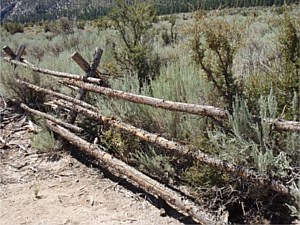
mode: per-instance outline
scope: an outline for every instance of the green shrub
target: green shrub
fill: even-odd
[[[21,84],[15,82],[15,78],[21,78],[21,76],[16,71],[14,75],[8,75],[4,76],[2,80],[4,86],[6,90],[6,94],[11,98],[14,98],[20,102],[22,102],[34,108],[40,108],[42,104],[46,101],[46,95],[41,93],[39,93]],[[30,81],[34,84],[38,85],[42,83],[41,82],[40,75],[35,72],[27,71],[25,73],[24,71],[22,79],[26,81]],[[25,76],[24,76],[26,73],[27,77]]]
[[[184,181],[188,183],[190,186],[195,187],[216,186],[220,187],[225,185],[228,180],[228,175],[223,173],[219,170],[215,170],[199,162],[194,162],[194,165],[186,169],[182,175],[184,179]]]
[[[279,177],[283,177],[287,175],[285,171],[292,165],[295,166],[299,166],[299,162],[294,156],[299,153],[300,142],[298,144],[294,136],[296,134],[286,134],[278,132],[275,130],[270,121],[276,117],[277,106],[277,102],[272,92],[271,92],[268,97],[261,97],[258,105],[260,106],[260,123],[254,120],[244,100],[238,97],[234,104],[233,113],[229,117],[229,121],[232,128],[230,135],[223,132],[217,131],[209,132],[209,138],[216,148],[220,148],[219,156],[224,159],[235,163],[239,165],[243,165],[247,167],[256,167],[260,173],[269,174],[275,174]],[[235,156],[239,154],[239,158]],[[287,141],[287,136],[290,141]]]
[[[57,35],[62,33],[65,34],[73,34],[74,32],[74,22],[70,20],[67,18],[61,18],[61,19],[54,21],[48,21],[44,22],[43,26],[44,30],[44,32],[51,32]]]
[[[218,18],[212,18],[206,19],[200,11],[200,14],[196,14],[196,23],[194,26],[194,36],[191,45],[195,62],[197,63],[208,79],[212,84],[215,90],[223,100],[229,111],[232,111],[233,104],[235,95],[242,95],[242,85],[234,74],[233,69],[234,58],[237,51],[241,44],[242,38],[242,33],[243,25],[238,25],[237,22],[227,22],[226,20]]]
[[[85,28],[85,22],[83,21],[78,21],[76,24],[77,29],[79,29],[84,30]]]
[[[130,161],[132,154],[139,150],[140,148],[140,140],[135,137],[125,134],[121,133],[120,131],[109,128],[108,130],[102,131],[100,135],[99,134],[101,144],[107,148],[111,152],[115,155],[121,159],[126,162]]]
[[[36,149],[41,153],[51,153],[54,149],[56,143],[52,132],[48,131],[47,129],[43,129],[43,130],[33,136],[31,142],[32,147]]]
[[[119,39],[113,51],[115,60],[127,74],[131,75],[137,74],[139,82],[139,90],[141,91],[145,84],[150,86],[151,80],[159,73],[159,62],[158,57],[153,54],[152,48],[151,44],[153,40],[153,35],[151,32],[152,22],[154,22],[156,18],[156,13],[153,6],[145,2],[133,4],[127,3],[123,0],[118,0],[115,7],[110,14],[110,18],[112,21],[114,28],[118,31]]]
[[[263,26],[259,26],[257,22],[255,27],[257,32],[256,35],[258,36],[256,40],[251,39],[246,42],[248,46],[244,50],[250,51],[251,55],[243,55],[243,57],[251,59],[248,64],[243,66],[250,71],[248,75],[244,75],[244,94],[247,98],[249,107],[252,113],[258,113],[259,105],[257,104],[260,96],[267,96],[271,87],[278,103],[276,115],[278,117],[283,115],[285,119],[292,120],[299,120],[300,100],[300,74],[299,69],[300,61],[299,57],[300,53],[300,38],[299,34],[300,26],[296,16],[290,12],[286,11],[281,15],[269,21]],[[279,29],[273,30],[274,25]],[[253,32],[253,29],[247,32]]]
[[[7,31],[11,33],[9,34],[13,34],[12,35],[16,33],[22,33],[24,32],[24,28],[22,24],[14,22],[7,22],[9,23],[4,23],[4,25],[3,25],[6,30]]]
[[[285,12],[282,20],[279,32],[278,38],[279,46],[279,50],[281,53],[281,69],[283,69],[279,78],[277,86],[277,96],[279,107],[281,110],[285,109],[286,118],[299,120],[300,100],[300,25],[298,20],[298,28],[297,23],[288,12]],[[298,112],[295,114],[292,112]]]
[[[139,166],[139,169],[146,173],[149,173],[162,180],[168,179],[171,174],[172,174],[173,170],[172,166],[169,161],[170,161],[169,157],[158,154],[155,152],[154,148],[150,147],[147,151],[137,151],[133,156]]]
[[[168,20],[169,20],[170,24],[171,24],[170,31],[166,30],[164,30],[161,34],[161,36],[163,40],[165,45],[174,44],[176,43],[177,37],[177,32],[175,30],[175,26],[177,17],[174,15],[172,16],[170,16]]]

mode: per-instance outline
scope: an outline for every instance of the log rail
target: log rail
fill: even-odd
[[[296,190],[291,187],[285,185],[280,181],[260,174],[252,170],[216,158],[205,153],[199,149],[184,145],[138,128],[115,119],[101,115],[99,109],[83,101],[85,94],[90,91],[111,97],[135,103],[148,105],[154,107],[169,110],[182,112],[210,117],[220,121],[229,119],[226,111],[216,107],[210,106],[170,101],[126,92],[109,88],[108,80],[102,77],[97,68],[100,62],[102,50],[97,48],[91,64],[87,63],[78,53],[73,54],[72,58],[80,67],[85,72],[86,76],[77,75],[40,68],[23,59],[22,56],[26,46],[22,45],[15,54],[7,45],[3,49],[9,57],[4,57],[4,60],[15,66],[22,66],[39,73],[63,78],[62,83],[80,88],[76,98],[72,97],[40,87],[19,79],[15,79],[16,83],[41,93],[47,94],[56,98],[55,103],[60,106],[71,110],[68,116],[69,119],[65,122],[47,114],[31,108],[22,103],[20,106],[25,110],[46,119],[46,124],[50,130],[60,135],[60,137],[77,147],[83,152],[101,162],[103,166],[113,173],[115,171],[126,176],[129,181],[137,184],[146,191],[165,200],[168,204],[190,216],[202,224],[222,224],[226,223],[228,216],[222,219],[222,216],[218,216],[213,215],[190,200],[184,197],[175,191],[170,189],[123,162],[115,158],[98,146],[90,143],[77,136],[69,130],[79,133],[84,130],[74,125],[78,113],[82,114],[88,117],[117,129],[119,129],[136,136],[140,139],[164,148],[171,153],[177,154],[183,157],[191,158],[199,161],[209,166],[242,178],[262,187],[267,187],[283,195],[295,195]],[[288,121],[275,119],[267,119],[269,123],[274,125],[277,130],[291,132],[300,132],[300,122],[296,121]]]
[[[195,148],[183,145],[177,142],[168,140],[165,138],[160,136],[135,127],[131,125],[109,117],[103,116],[96,108],[89,104],[74,98],[61,94],[57,95],[57,93],[31,84],[24,81],[17,80],[17,82],[26,86],[27,87],[39,92],[47,94],[51,94],[65,101],[56,100],[56,104],[75,111],[100,122],[111,126],[117,129],[121,129],[126,132],[136,136],[142,140],[152,143],[164,148],[168,151],[171,151],[184,157],[190,157],[208,165],[209,166],[248,180],[257,185],[270,188],[282,194],[289,195],[295,194],[292,188],[285,186],[282,182],[262,175],[252,170],[216,158],[204,153],[200,150]]]
[[[170,101],[163,99],[155,98],[131,93],[119,90],[115,90],[108,87],[107,80],[103,80],[105,81],[104,86],[102,79],[86,76],[88,77],[84,77],[79,75],[62,72],[55,71],[38,67],[32,64],[25,60],[20,61],[8,57],[4,57],[4,60],[16,66],[22,66],[24,67],[40,73],[58,77],[60,78],[64,78],[63,83],[74,86],[78,87],[87,91],[90,91],[106,95],[110,97],[116,98],[127,101],[151,106],[153,107],[192,114],[211,117],[220,121],[228,119],[228,115],[226,111],[222,109],[212,106],[194,104]],[[281,119],[266,119],[269,123],[274,125],[275,129],[279,131],[296,132],[300,132],[300,122],[296,121],[289,121]],[[86,63],[78,53],[74,53],[72,57],[79,66],[86,72],[88,64]],[[8,55],[12,55],[11,51],[9,47],[5,46],[3,49]],[[256,116],[252,117],[255,121],[260,119]],[[96,69],[96,73],[99,74],[99,73]],[[103,86],[99,86],[100,83]]]

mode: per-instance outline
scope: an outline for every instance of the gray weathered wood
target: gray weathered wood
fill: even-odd
[[[220,120],[224,119],[228,119],[226,111],[220,109],[212,106],[199,105],[186,103],[176,102],[145,96],[130,93],[122,91],[104,87],[97,86],[92,84],[74,80],[68,80],[66,79],[62,81],[67,84],[71,85],[88,90],[93,92],[103,94],[112,97],[136,103],[143,104],[159,108],[175,111],[186,112],[192,114],[209,116]],[[300,131],[300,122],[296,121],[289,121],[273,119],[268,119],[270,124],[274,124],[276,129],[282,131]]]
[[[85,61],[83,57],[77,52],[75,52],[71,57],[80,67],[81,69],[87,73],[90,68],[90,67],[89,63]]]
[[[93,56],[92,62],[88,70],[84,79],[91,77],[93,77],[98,66],[100,62],[103,51],[102,49],[98,48],[97,47]],[[73,124],[75,121],[77,116],[77,112],[75,111],[70,111],[70,112],[66,121],[68,123],[69,123]],[[87,94],[87,90],[81,88],[78,93],[76,97],[76,99],[81,100],[83,100],[86,94]]]
[[[101,162],[101,166],[104,167],[114,174],[117,173],[125,175],[129,182],[136,183],[141,187],[147,192],[163,199],[170,205],[178,210],[183,212],[188,215],[189,215],[200,223],[209,225],[214,224],[222,224],[222,222],[217,220],[213,215],[209,213],[202,207],[198,205],[176,192],[167,187],[155,180],[147,176],[134,168],[121,161],[104,151],[96,145],[90,143],[82,139],[60,126],[52,123],[48,121],[47,126],[53,131],[60,135],[64,138],[69,142],[80,149],[84,153],[89,155]]]
[[[66,95],[56,92],[52,91],[48,89],[42,88],[38,86],[31,84],[25,81],[23,81],[19,79],[15,79],[15,82],[19,84],[23,85],[29,88],[38,92],[44,93],[52,96],[55,97],[66,100],[67,101],[72,102],[72,103],[80,105],[86,108],[91,110],[96,111],[99,109],[95,107],[82,101]]]
[[[254,171],[241,166],[236,165],[227,161],[224,161],[207,154],[200,150],[195,148],[195,147],[183,145],[177,142],[169,140],[165,138],[155,134],[150,133],[142,129],[137,128],[131,125],[109,117],[104,116],[97,112],[89,110],[79,105],[69,104],[66,102],[57,102],[57,104],[67,108],[75,110],[79,113],[81,113],[88,117],[92,118],[101,122],[109,125],[116,129],[121,130],[136,136],[142,140],[152,143],[156,145],[164,148],[171,153],[181,155],[182,157],[195,159],[207,165],[212,168],[215,168],[242,178],[252,182],[257,185],[270,188],[273,190],[282,194],[289,195],[295,194],[295,190],[291,188],[286,186],[280,181],[264,175],[262,175]]]
[[[175,102],[157,98],[134,94],[127,92],[104,87],[97,86],[95,85],[82,82],[78,82],[74,80],[66,80],[62,81],[67,84],[71,85],[88,90],[94,92],[103,94],[112,97],[132,102],[137,103],[153,106],[159,108],[175,111],[185,112],[198,115],[204,115],[209,116],[220,119],[223,119],[227,117],[227,115],[225,111],[215,107],[209,106],[199,105],[187,103]]]
[[[91,69],[93,70],[90,66],[88,62],[77,52],[75,52],[72,56],[71,58],[79,65],[81,69],[87,73]],[[101,82],[97,84],[100,84],[102,86],[109,87],[108,79],[102,75],[101,74],[96,68],[94,72],[94,77],[97,77],[101,79]]]
[[[45,113],[41,112],[37,110],[35,110],[27,106],[26,104],[22,103],[21,103],[20,107],[27,111],[36,115],[42,117],[58,124],[75,132],[81,133],[82,131],[83,133],[83,129],[72,124],[66,123],[56,118]]]
[[[5,46],[4,45],[3,50],[10,58],[11,59],[17,58],[16,57],[16,55],[13,51],[9,46]]]
[[[148,105],[169,110],[178,111],[184,112],[192,114],[212,117],[219,120],[227,119],[227,115],[225,111],[213,106],[199,105],[187,103],[174,102],[162,99],[154,98],[146,96],[132,94],[127,92],[119,91],[104,87],[98,87],[98,91],[92,87],[94,89],[93,91],[113,97],[129,101]],[[99,84],[102,82],[101,79],[93,78],[92,77],[86,78],[78,75],[60,72],[50,70],[37,67],[31,64],[9,59],[10,58],[4,58],[4,60],[13,64],[20,65],[33,70],[37,72],[63,78],[68,78],[73,80],[63,80],[66,83],[74,86],[81,87],[85,86],[86,88],[90,89],[91,86],[85,85],[79,82],[74,85],[74,80],[81,81],[85,81],[90,83]],[[300,122],[296,121],[291,121],[272,119],[268,121],[274,124],[276,129],[280,131],[287,131],[289,132],[300,131]]]
[[[21,45],[18,49],[16,56],[14,59],[18,61],[21,61],[21,57],[23,54],[25,50],[26,46],[27,45]]]
[[[96,84],[101,84],[102,80],[97,78],[93,78],[93,77],[86,78],[80,75],[62,72],[55,71],[38,67],[32,64],[25,60],[24,60],[21,62],[12,59],[7,57],[2,58],[7,62],[12,64],[15,65],[23,66],[24,67],[30,69],[35,72],[37,72],[43,74],[49,75],[61,78],[66,78],[78,80],[84,80],[84,81]]]
[[[90,66],[86,73],[86,76],[82,79],[86,80],[86,79],[94,76],[98,66],[100,62],[103,51],[102,49],[98,48],[96,48],[94,54],[93,53],[93,58]],[[73,124],[75,123],[77,116],[77,111],[73,110],[70,110],[66,120],[66,123]],[[83,100],[85,97],[87,93],[87,90],[80,88],[78,94],[76,95],[76,99],[81,100]],[[56,144],[55,149],[57,151],[61,150],[64,144],[62,139],[59,139]]]
[[[293,193],[293,190],[283,184],[279,181],[262,175],[256,172],[243,167],[232,164],[232,163],[220,160],[208,155],[197,149],[192,148],[173,141],[170,141],[158,135],[152,134],[148,132],[117,120],[113,118],[102,116],[97,108],[83,101],[58,93],[31,84],[20,80],[15,81],[26,86],[36,91],[54,96],[61,99],[66,100],[66,102],[56,101],[55,103],[63,107],[69,108],[74,110],[96,120],[100,120],[102,123],[107,124],[115,128],[123,130],[134,135],[143,140],[147,141],[165,148],[169,151],[172,151],[185,157],[191,157],[200,161],[212,167],[243,178],[248,180],[260,186],[268,187],[278,192],[283,194],[290,195]]]

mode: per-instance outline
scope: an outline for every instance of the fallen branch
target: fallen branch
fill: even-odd
[[[213,117],[219,119],[223,119],[227,117],[227,115],[225,111],[215,107],[211,106],[200,105],[170,101],[146,96],[134,94],[127,92],[104,87],[97,86],[95,85],[68,79],[64,79],[63,83],[78,87],[94,92],[106,95],[110,97],[113,97],[131,102],[143,104],[169,110],[182,112],[186,112],[191,114],[200,115],[204,115]]]
[[[144,130],[137,128],[133,126],[109,117],[103,116],[98,112],[91,111],[79,105],[71,104],[67,102],[62,101],[60,102],[56,102],[57,104],[71,109],[83,114],[88,117],[98,120],[115,128],[120,129],[131,134],[136,136],[142,140],[152,143],[164,148],[168,151],[172,151],[173,155],[175,153],[182,156],[192,158],[204,163],[210,167],[218,169],[231,174],[235,175],[252,182],[257,185],[270,188],[275,191],[287,195],[294,195],[294,189],[287,187],[281,182],[260,174],[254,171],[248,169],[244,167],[233,164],[229,162],[218,159],[206,154],[199,150],[192,147],[186,146],[174,141],[167,140],[167,139],[155,134],[150,133]]]
[[[274,190],[280,193],[288,195],[292,194],[293,190],[285,186],[280,182],[259,174],[255,172],[239,166],[220,160],[214,158],[202,152],[182,145],[176,142],[170,141],[164,138],[137,128],[128,124],[115,120],[115,119],[103,116],[101,114],[97,113],[98,109],[91,105],[77,99],[61,94],[36,86],[20,80],[15,81],[27,86],[28,87],[40,92],[46,93],[67,101],[66,103],[55,102],[63,107],[71,108],[92,118],[96,120],[99,120],[112,126],[121,129],[139,137],[141,139],[156,144],[165,148],[168,150],[174,150],[178,153],[182,155],[188,155],[210,166],[241,177],[245,179],[249,180],[258,185],[263,186],[269,187]],[[73,105],[68,104],[67,102],[73,103]]]
[[[153,107],[176,111],[199,115],[203,115],[212,117],[216,119],[228,119],[226,111],[220,109],[212,106],[199,105],[186,103],[177,102],[169,101],[162,99],[139,95],[126,92],[109,88],[99,86],[92,84],[87,83],[80,81],[66,79],[62,82],[71,85],[90,91],[106,95],[110,97],[113,97],[131,102],[148,105]],[[286,131],[300,131],[300,122],[296,121],[289,121],[274,119],[268,119],[270,124],[274,124],[277,130]]]
[[[91,110],[95,111],[99,110],[97,108],[91,105],[86,103],[83,101],[76,99],[60,93],[56,92],[43,88],[40,87],[29,83],[21,80],[19,79],[15,79],[15,82],[19,84],[21,84],[31,89],[37,91],[35,92],[39,92],[47,94],[51,96],[66,100],[67,101],[71,102],[75,104],[78,104],[86,108]]]
[[[5,57],[4,56],[4,60],[15,65],[20,65],[27,68],[32,69],[33,71],[58,77],[62,78],[66,78],[75,80],[76,81],[68,80],[64,80],[65,83],[88,90],[99,93],[125,100],[136,103],[144,104],[164,109],[176,111],[184,112],[197,115],[203,115],[212,117],[218,120],[228,119],[227,113],[223,110],[212,106],[199,105],[186,103],[176,102],[145,96],[133,94],[126,92],[115,90],[108,88],[93,85],[82,87],[89,84],[82,82],[77,81],[85,81],[90,83],[99,84],[103,81],[101,79],[93,78],[92,77],[84,78],[83,76],[67,73],[54,71],[42,68],[37,67],[33,65],[25,60],[21,62]],[[275,125],[275,129],[282,131],[288,131],[292,132],[295,131],[300,132],[300,122],[296,121],[288,121],[280,119],[268,119],[269,123]],[[256,121],[259,118],[255,117]]]
[[[55,71],[38,67],[32,64],[25,60],[22,60],[22,62],[16,61],[18,60],[13,60],[7,57],[4,57],[4,60],[14,65],[17,65],[22,66],[31,70],[39,73],[46,74],[61,78],[68,78],[76,80],[85,81],[92,83],[99,84],[103,81],[102,79],[90,77],[86,78],[82,76],[76,74],[72,74],[68,73]]]
[[[58,124],[75,132],[81,133],[82,131],[83,133],[83,129],[72,124],[68,123],[66,123],[56,118],[45,113],[41,112],[37,110],[35,110],[22,103],[21,103],[20,107],[27,111],[31,113],[35,114],[49,120]]]
[[[222,222],[217,222],[216,218],[212,215],[207,212],[202,208],[190,200],[184,197],[178,193],[166,187],[160,183],[153,179],[145,175],[132,167],[121,161],[115,158],[95,145],[92,144],[82,139],[63,128],[50,122],[47,122],[47,126],[54,132],[60,135],[69,142],[75,146],[80,148],[80,150],[98,160],[101,161],[101,165],[113,173],[117,172],[126,176],[131,182],[135,182],[147,192],[160,197],[173,207],[189,215],[198,221],[202,224],[222,224]]]

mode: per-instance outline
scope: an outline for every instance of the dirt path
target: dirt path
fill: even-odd
[[[31,148],[30,141],[30,136],[34,130],[26,117],[13,111],[13,109],[6,109],[1,117],[0,150],[0,224],[6,225],[21,224],[138,224],[182,224],[176,219],[166,216],[161,216],[163,212],[154,206],[142,196],[132,192],[104,177],[102,173],[97,169],[89,168],[67,154],[61,155],[55,159],[50,160],[49,156],[45,154],[38,154],[35,149]]]

